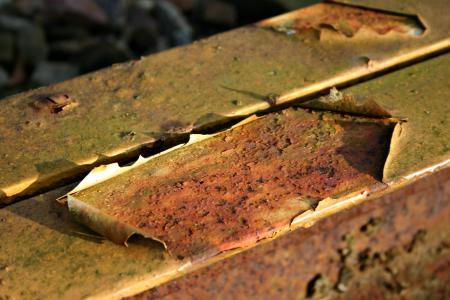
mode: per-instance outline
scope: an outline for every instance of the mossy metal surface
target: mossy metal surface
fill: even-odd
[[[350,27],[351,37],[347,28],[336,27],[335,19],[319,26],[320,36],[316,36],[317,26],[312,26],[295,34],[281,29],[287,20],[300,19],[328,11],[329,4],[322,4],[206,39],[187,46],[127,63],[121,64],[58,84],[19,94],[3,100],[0,109],[0,172],[0,201],[6,203],[68,180],[89,170],[93,166],[136,155],[142,148],[169,137],[175,138],[195,130],[223,122],[232,117],[248,114],[319,91],[430,53],[448,47],[450,26],[445,7],[448,3],[443,0],[435,0],[432,4],[421,1],[412,1],[402,16],[396,16],[396,10],[376,13],[382,18],[368,18],[369,24],[352,12],[359,9],[339,4],[343,16],[351,25],[356,17],[356,27]],[[393,24],[396,30],[380,31],[380,26]],[[393,6],[383,2],[378,8]]]
[[[68,298],[95,297],[118,298],[125,295],[131,295],[182,275],[186,272],[237,253],[244,249],[240,249],[214,257],[204,262],[197,261],[187,266],[169,255],[159,244],[149,241],[136,243],[130,242],[129,248],[113,244],[107,240],[98,243],[99,238],[86,233],[84,229],[68,220],[67,209],[53,201],[65,191],[57,190],[50,193],[8,206],[0,210],[0,256],[2,285],[0,285],[0,294],[18,298]],[[445,163],[449,158],[449,151],[442,148],[450,140],[443,137],[430,135],[432,131],[426,131],[427,126],[436,126],[448,120],[447,106],[448,87],[444,84],[449,77],[448,72],[449,54],[406,68],[380,78],[357,85],[341,92],[363,97],[369,95],[394,115],[399,114],[408,120],[402,125],[407,143],[402,143],[402,134],[398,140],[398,147],[411,147],[411,153],[406,150],[395,152],[391,151],[392,161],[385,166],[385,176],[389,166],[397,161],[406,166],[399,175],[390,175],[400,184],[411,183],[413,174],[427,175],[422,170],[434,171],[428,166],[441,163],[441,167],[445,167]],[[397,187],[394,183],[382,193],[388,193]],[[300,222],[292,225],[291,229],[305,225]],[[444,134],[449,134],[444,127],[437,127]],[[432,148],[419,144],[422,142],[433,144]],[[412,97],[417,94],[411,90],[417,90],[422,97]],[[423,128],[414,126],[415,122],[421,122]],[[341,210],[349,205],[339,207],[331,213]],[[422,155],[419,160],[415,153]],[[359,200],[350,204],[356,205]],[[420,91],[427,91],[423,95]]]
[[[147,282],[167,280],[167,275],[176,271],[180,264],[171,258],[159,244],[148,240],[138,240],[129,243],[129,247],[120,247],[71,221],[66,208],[54,201],[55,197],[62,192],[63,188],[9,206],[0,210],[0,299],[80,299],[88,297],[111,298],[119,298],[125,295],[130,295],[138,282],[140,286],[135,292],[141,291]]]

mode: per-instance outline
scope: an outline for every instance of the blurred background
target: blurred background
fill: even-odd
[[[0,98],[26,90],[50,84],[121,62],[137,58],[191,42],[204,37],[250,23],[313,3],[318,0],[0,0]]]

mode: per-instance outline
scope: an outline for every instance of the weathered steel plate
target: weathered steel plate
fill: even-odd
[[[352,193],[364,191],[369,193],[380,188],[382,182],[396,184],[436,165],[444,165],[450,162],[450,133],[447,129],[450,112],[448,106],[437,108],[449,93],[448,87],[441,89],[418,110],[416,106],[407,105],[406,101],[415,101],[424,94],[429,95],[432,91],[423,81],[432,70],[438,74],[435,79],[447,80],[450,59],[447,55],[347,90],[344,95],[336,91],[329,95],[300,105],[340,111],[372,107],[371,111],[385,111],[378,101],[405,118],[396,125],[392,141],[389,125],[369,124],[369,120],[359,117],[347,119],[326,112],[310,113],[300,110],[287,109],[280,113],[275,113],[205,140],[156,158],[128,172],[90,188],[69,196],[69,209],[79,221],[118,243],[124,243],[133,232],[162,242],[172,254],[179,258],[207,257],[235,248],[246,247],[262,239],[271,237],[278,232],[289,230],[291,223],[295,227],[310,222],[311,210],[332,204],[335,200],[320,201],[326,198],[350,197]],[[380,88],[379,81],[385,82],[389,90],[397,94],[397,103],[387,100],[384,93],[378,97],[373,95]],[[402,97],[412,92],[404,74],[420,78],[412,80],[419,88],[411,93],[417,96]],[[431,145],[427,152],[423,154],[423,142]],[[435,136],[426,131],[430,128],[439,134]],[[436,113],[430,115],[428,108]]]
[[[80,192],[69,195],[68,206],[76,219],[116,242],[124,244],[132,232],[163,242],[170,253],[179,258],[206,258],[231,249],[247,247],[288,229],[293,218],[306,211],[315,208],[320,200],[384,186],[381,182],[384,163],[389,149],[389,143],[394,125],[387,122],[357,117],[342,117],[338,114],[323,112],[316,113],[298,109],[286,109],[279,113],[273,113],[252,122],[199,142],[158,157],[130,171]]]
[[[99,244],[88,237],[83,238],[85,230],[69,222],[64,207],[60,207],[52,200],[66,191],[54,191],[20,203],[13,204],[0,210],[0,262],[3,267],[0,274],[2,281],[0,288],[0,295],[22,298],[36,298],[41,297],[67,299],[79,298],[83,296],[117,298],[126,295],[131,295],[182,275],[187,272],[244,250],[240,249],[217,256],[199,264],[186,265],[167,254],[157,243],[145,246],[131,242],[128,248],[116,245],[106,240]],[[403,161],[400,176],[395,178],[404,178],[404,183],[396,181],[384,193],[390,192],[399,185],[410,183],[417,176],[423,176],[449,163],[448,137],[448,85],[450,56],[444,55],[355,86],[349,90],[356,100],[371,98],[395,115],[407,118],[408,122],[402,123],[403,133],[407,133],[408,143],[398,143],[398,152],[390,151],[392,165],[398,160]],[[339,201],[335,203],[337,208],[328,212],[333,213],[355,203],[342,205]],[[427,201],[429,209],[434,209],[432,201]],[[290,228],[306,225],[300,222]],[[401,134],[397,141],[402,140]]]
[[[392,12],[378,11],[333,4],[322,4],[220,35],[183,47],[128,63],[118,65],[62,83],[13,96],[3,100],[0,109],[0,195],[0,202],[7,203],[72,178],[100,164],[136,155],[144,147],[169,137],[178,141],[189,132],[226,121],[231,117],[247,114],[385,69],[389,67],[448,47],[450,43],[449,34],[448,2],[444,0],[424,1],[410,1],[404,14],[396,14],[396,7]],[[348,24],[343,27],[325,15],[331,11],[339,15],[339,24]],[[288,20],[296,20],[300,27],[289,29]],[[320,15],[321,24],[307,23]],[[381,8],[393,6],[387,1],[377,5]]]

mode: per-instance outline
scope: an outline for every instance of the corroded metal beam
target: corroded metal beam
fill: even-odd
[[[450,274],[450,203],[448,197],[450,193],[450,169],[447,169],[374,201],[370,201],[326,219],[307,229],[303,229],[261,246],[213,265],[197,271],[131,298],[136,299],[322,299],[396,299],[400,294],[403,299],[425,298],[444,299],[449,293],[448,281]]]
[[[449,47],[449,34],[448,3],[444,0],[433,0],[432,3],[417,0],[408,2],[407,9],[387,1],[378,4],[372,9],[332,3],[320,4],[200,41],[191,45],[116,66],[58,84],[13,96],[1,101],[0,116],[0,202],[7,203],[68,181],[90,170],[93,166],[136,156],[146,147],[153,147],[160,142],[169,139],[180,143],[188,133],[225,122],[232,118],[248,114],[363,77]]]
[[[1,277],[0,294],[13,297],[34,298],[42,297],[55,298],[118,298],[140,292],[258,245],[277,242],[279,235],[213,256],[207,252],[195,252],[195,259],[186,258],[182,261],[166,252],[159,243],[153,243],[149,238],[130,242],[128,248],[116,245],[89,232],[69,220],[66,209],[54,202],[54,198],[68,190],[56,190],[22,202],[10,205],[0,210],[0,221],[1,249],[0,253]],[[289,229],[311,226],[320,219],[357,204],[372,203],[382,211],[392,212],[384,201],[378,206],[381,194],[388,194],[404,185],[414,185],[417,178],[425,177],[439,169],[448,167],[449,158],[448,135],[448,85],[441,84],[448,81],[450,56],[444,55],[358,85],[343,91],[342,96],[333,92],[331,103],[329,96],[304,104],[318,109],[317,105],[331,105],[326,109],[350,110],[361,107],[360,103],[371,103],[369,98],[393,115],[406,120],[396,125],[388,156],[388,163],[384,165],[384,159],[368,166],[375,169],[384,167],[384,177],[377,170],[372,177],[369,173],[352,171],[343,177],[352,179],[348,174],[356,174],[356,180],[367,178],[366,188],[363,193],[351,194],[353,190],[345,191],[336,196],[331,185],[331,190],[322,190],[323,194],[312,195],[310,204],[314,209],[299,204],[298,211],[299,215],[294,218]],[[429,198],[420,200],[421,206],[411,214],[410,223],[421,219],[415,214],[428,209],[437,213],[430,215],[430,222],[446,220],[443,214],[448,204],[448,191],[440,190],[444,195],[438,209]],[[333,148],[319,132],[332,132],[334,126],[320,130],[314,127],[310,131],[311,137],[300,125],[301,136],[293,136],[294,142],[299,139],[319,138],[317,157],[305,155],[321,162],[320,149],[325,146]],[[269,114],[265,118],[243,125],[238,129],[217,135],[225,137],[239,135],[240,130],[248,131],[260,122],[266,122],[276,115]],[[385,117],[365,123],[367,117],[353,116],[352,126],[355,130],[380,124]],[[328,170],[318,168],[312,170],[316,179],[324,180],[326,184],[317,186],[327,187]],[[334,118],[309,118],[291,120],[300,124],[310,121],[324,125]],[[353,157],[366,157],[354,155],[343,160],[339,157],[330,157],[344,167],[341,170],[352,170],[348,165]],[[270,149],[277,155],[277,145],[283,146],[286,140],[274,135]],[[250,224],[260,226],[260,220],[268,216],[279,218],[276,213],[262,214]],[[214,212],[226,212],[227,205],[221,205],[220,199],[214,196],[211,201],[220,205]],[[273,207],[283,218],[292,216],[291,211]],[[156,176],[169,176],[162,168],[149,172]],[[188,154],[201,144],[194,144],[180,149]],[[248,190],[246,196],[252,200],[252,193],[261,192],[252,185],[252,191]],[[407,211],[417,202],[406,202],[401,208]],[[190,166],[180,166],[180,170],[196,166],[196,161],[191,159]],[[300,158],[295,159],[297,153],[286,153],[293,156],[292,163],[299,164]],[[101,185],[81,192],[95,195],[94,191]],[[446,175],[437,180],[447,188]],[[278,157],[267,151],[269,163]],[[372,183],[386,188],[382,190],[372,190]],[[293,232],[282,237],[285,241],[295,237]],[[360,142],[375,142],[361,135]],[[306,166],[299,166],[298,172],[309,171]],[[139,168],[123,174],[122,178],[126,178]],[[354,148],[365,151],[365,144],[358,145]],[[269,176],[278,171],[271,169],[264,173]],[[207,246],[225,244],[214,240]],[[238,237],[245,237],[245,231],[238,231]],[[336,135],[330,135],[338,140],[344,130]],[[291,184],[287,184],[286,191],[292,193]],[[170,211],[170,215],[178,216],[179,211]],[[260,138],[271,136],[269,130]],[[261,212],[272,212],[263,206]],[[324,111],[323,116],[334,115]],[[145,199],[136,193],[136,199]],[[269,125],[277,125],[274,119]],[[124,191],[116,190],[118,196]],[[337,105],[343,102],[352,105]],[[179,192],[185,187],[181,183]],[[250,139],[246,148],[251,147]],[[379,154],[375,148],[375,158]],[[355,164],[355,168],[365,164]],[[328,196],[336,197],[321,200]],[[284,191],[276,189],[277,194]],[[237,145],[238,149],[245,145]]]
[[[126,243],[128,237],[136,233],[161,242],[176,257],[202,260],[227,250],[251,245],[258,241],[309,223],[327,214],[331,214],[382,189],[387,191],[432,168],[450,164],[450,133],[447,129],[450,112],[444,103],[449,89],[435,91],[427,84],[429,71],[434,70],[437,79],[447,80],[450,56],[446,55],[428,62],[349,89],[344,94],[334,91],[328,98],[324,97],[299,105],[356,114],[360,108],[377,106],[385,114],[382,106],[389,106],[392,113],[403,116],[405,120],[397,122],[391,139],[392,125],[385,119],[375,121],[359,117],[345,118],[325,112],[315,113],[289,109],[272,114],[202,141],[160,156],[121,175],[87,189],[67,196],[69,208],[76,219],[118,243]],[[433,96],[421,105],[421,110],[409,104],[426,94],[428,98],[433,92]],[[389,97],[374,95],[375,90],[390,90]],[[386,84],[386,89],[380,89],[380,81]],[[396,95],[397,102],[392,103],[392,95]],[[411,93],[411,85],[419,86]],[[430,128],[439,134],[430,135]],[[417,96],[403,97],[412,93]]]

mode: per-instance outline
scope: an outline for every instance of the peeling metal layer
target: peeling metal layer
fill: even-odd
[[[336,88],[332,88],[329,95],[320,97],[320,98],[309,101],[299,104],[300,107],[338,112],[371,117],[386,118],[392,117],[391,113],[379,104],[372,98],[361,99],[355,98],[355,95],[345,92],[339,92]]]
[[[158,157],[130,171],[87,189],[68,196],[68,206],[73,216],[79,221],[118,243],[125,243],[132,231],[164,243],[170,253],[179,258],[206,258],[227,250],[251,246],[259,240],[271,237],[278,232],[288,229],[293,218],[303,212],[316,207],[320,200],[379,186],[392,132],[393,124],[361,118],[343,117],[329,113],[309,113],[301,109],[289,109],[275,113],[205,140]]]
[[[224,122],[235,116],[244,115],[301,97],[448,47],[450,43],[449,34],[448,2],[444,0],[424,1],[417,0],[408,2],[407,10],[375,11],[364,10],[364,19],[357,13],[360,8],[331,4],[320,4],[274,19],[209,38],[190,45],[128,63],[122,64],[58,84],[23,93],[3,100],[0,109],[0,202],[9,203],[15,199],[52,186],[89,170],[94,166],[137,155],[142,149],[169,138],[177,140],[189,132]],[[278,26],[279,21],[294,20],[302,25],[302,29],[294,35],[273,30],[267,30],[267,26]],[[321,24],[311,24],[311,30],[307,30],[307,22],[321,15]],[[339,18],[333,20],[326,16],[331,12],[338,12]],[[322,36],[318,40],[314,33],[318,25]],[[392,6],[388,0],[377,6]],[[337,23],[351,25],[344,28]]]

